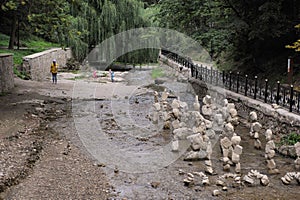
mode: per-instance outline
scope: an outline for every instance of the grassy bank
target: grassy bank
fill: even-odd
[[[19,77],[23,79],[26,78],[25,74],[19,71],[19,67],[22,63],[22,58],[25,56],[43,51],[49,49],[53,47],[59,47],[59,44],[48,42],[40,38],[33,36],[31,36],[25,39],[21,39],[20,42],[20,47],[18,50],[16,45],[14,49],[9,49],[7,48],[9,44],[9,36],[8,36],[4,34],[0,33],[0,53],[9,53],[13,54],[14,69],[14,73]]]

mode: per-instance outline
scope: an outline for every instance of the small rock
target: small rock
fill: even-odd
[[[223,191],[227,191],[228,189],[225,185],[222,189]]]
[[[179,142],[180,141],[176,140],[172,142],[172,150],[173,152],[177,152],[179,149]]]
[[[204,179],[202,181],[203,186],[204,185],[209,185],[210,183],[208,178]]]
[[[193,178],[194,178],[194,175],[191,173],[187,173],[187,176]]]
[[[261,184],[264,186],[267,186],[269,184],[269,180],[267,176],[265,175],[259,180],[261,180]]]
[[[214,173],[213,168],[211,166],[207,166],[205,172],[211,175],[215,174]]]
[[[287,185],[291,183],[284,178],[286,177],[282,177],[281,179],[283,183]]]
[[[219,196],[220,195],[220,191],[218,190],[213,190],[213,191],[212,195],[215,196]]]
[[[154,188],[157,188],[160,184],[160,182],[151,182],[151,186]]]
[[[217,180],[216,183],[217,186],[225,186],[225,182],[221,180]]]
[[[244,181],[249,184],[252,185],[254,184],[254,179],[251,178],[247,175],[246,174],[243,178]]]
[[[178,170],[179,174],[179,175],[183,175],[185,172],[181,169]]]
[[[223,166],[223,170],[225,171],[229,171],[230,170],[230,166],[231,165],[227,164]]]
[[[212,166],[212,164],[211,160],[205,160],[205,165],[208,166]]]
[[[183,181],[185,186],[191,186],[193,184],[192,181],[191,181],[188,179],[184,179]]]

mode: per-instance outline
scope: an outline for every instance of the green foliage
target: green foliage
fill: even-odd
[[[4,34],[1,34],[0,32],[0,46],[3,47],[7,47],[9,43],[9,36],[8,36]]]
[[[282,137],[280,141],[280,145],[293,145],[297,143],[298,142],[300,142],[300,134],[294,133],[295,132],[291,133]]]
[[[22,39],[21,42],[27,48],[18,49],[0,49],[0,53],[12,53],[13,55],[13,57],[14,65],[17,66],[22,64],[22,59],[23,57],[34,53],[39,53],[37,52],[43,51],[51,47],[59,47],[59,45],[54,43],[48,42],[47,42],[44,40],[35,36],[31,36],[27,39],[23,41]],[[6,44],[8,43],[9,37],[6,35],[0,33],[0,43]]]
[[[286,45],[286,48],[293,49],[297,52],[300,52],[300,39],[299,39],[291,45]],[[298,24],[294,27],[300,30],[300,24]]]
[[[164,76],[164,73],[162,69],[161,68],[157,68],[157,67],[153,69],[151,73],[151,77],[154,79],[160,78],[160,77]]]
[[[178,30],[179,31],[185,33],[201,43],[207,50],[219,66],[225,65],[232,69],[243,71],[249,74],[270,73],[281,73],[285,71],[286,67],[286,59],[281,59],[287,57],[290,52],[283,47],[287,44],[291,43],[296,40],[294,32],[292,25],[298,19],[300,6],[296,1],[284,0],[274,0],[276,1],[262,0],[245,1],[235,0],[165,0],[159,2],[157,6],[159,12],[156,17],[161,26]],[[274,64],[270,70],[269,64],[271,60],[275,60]]]

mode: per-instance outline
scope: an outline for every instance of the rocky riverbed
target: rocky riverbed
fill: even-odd
[[[211,160],[215,171],[213,175],[204,174],[205,166],[204,160],[194,161],[184,161],[184,152],[173,153],[170,148],[173,136],[170,130],[163,130],[160,124],[156,125],[152,123],[150,116],[153,110],[154,96],[152,92],[156,91],[160,94],[166,88],[170,93],[168,101],[172,102],[178,96],[191,107],[194,101],[194,92],[183,77],[178,81],[176,72],[167,70],[161,78],[155,83],[151,76],[152,68],[120,73],[116,73],[117,82],[111,83],[107,77],[93,78],[89,76],[83,76],[75,81],[72,74],[60,74],[58,85],[28,81],[16,80],[16,88],[12,93],[0,97],[1,111],[0,122],[0,137],[1,141],[0,152],[0,190],[2,199],[296,199],[299,195],[297,181],[287,186],[282,183],[281,179],[286,173],[295,171],[293,159],[278,155],[274,156],[280,174],[269,175],[263,150],[255,149],[249,134],[249,128],[242,125],[237,126],[235,132],[242,136],[241,145],[244,149],[240,160],[242,168],[240,174],[235,174],[234,170],[227,172],[223,171],[222,155],[219,143],[214,144]],[[270,184],[263,187],[257,179],[250,185],[241,179],[246,175],[256,174],[255,170],[259,173],[268,176]],[[186,186],[184,179],[193,176],[194,184]],[[208,178],[209,184],[203,182],[204,177]],[[261,138],[262,147],[267,143]]]

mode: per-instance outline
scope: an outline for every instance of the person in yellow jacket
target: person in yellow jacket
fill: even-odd
[[[51,63],[51,67],[50,71],[52,74],[52,82],[56,84],[57,83],[57,79],[58,65],[56,62],[56,61],[54,58],[52,65]]]

